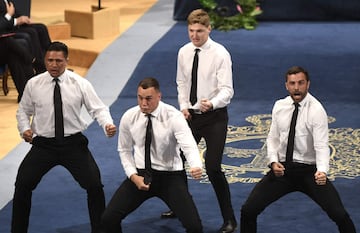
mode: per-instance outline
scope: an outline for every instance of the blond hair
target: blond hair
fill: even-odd
[[[188,25],[196,24],[196,23],[206,26],[204,27],[208,27],[210,24],[210,18],[208,14],[205,10],[201,9],[196,9],[191,12],[188,17],[187,20]]]

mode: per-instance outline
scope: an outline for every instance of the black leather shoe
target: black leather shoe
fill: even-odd
[[[231,233],[235,231],[237,226],[237,222],[234,220],[229,220],[225,221],[221,228],[220,227],[219,233]]]
[[[171,210],[167,210],[169,211],[164,212],[161,214],[161,218],[175,218],[176,217],[175,213]]]

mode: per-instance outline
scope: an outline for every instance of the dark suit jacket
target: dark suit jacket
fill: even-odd
[[[37,73],[43,73],[46,69],[44,63],[44,58],[45,52],[47,48],[51,42],[48,32],[47,27],[43,24],[39,23],[26,25],[14,26],[14,19],[24,14],[19,14],[17,6],[12,0],[6,0],[9,2],[13,2],[16,11],[14,16],[9,21],[4,17],[7,12],[6,7],[4,0],[0,0],[0,35],[5,33],[14,32],[16,33],[15,38],[20,40],[26,45],[26,49],[30,52],[31,60],[35,57],[34,68]]]
[[[20,101],[27,80],[31,78],[34,74],[32,64],[32,56],[30,51],[22,44],[24,40],[17,40],[11,33],[15,31],[14,22],[13,16],[10,21],[5,18],[5,14],[7,13],[6,6],[3,0],[0,0],[0,64],[7,64],[10,70],[12,78],[18,91]]]
[[[15,31],[14,30],[14,18],[12,17],[10,21],[5,18],[5,16],[7,12],[5,2],[2,0],[0,0],[0,34],[3,34],[7,33]]]

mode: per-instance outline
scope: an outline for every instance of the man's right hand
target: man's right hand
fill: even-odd
[[[271,165],[272,171],[273,171],[275,176],[278,177],[283,176],[284,174],[285,167],[280,163],[276,162],[273,162]]]
[[[185,110],[181,110],[181,111],[183,114],[186,120],[191,120],[191,115],[188,109],[183,109]]]
[[[134,174],[130,176],[130,180],[136,185],[139,190],[148,191],[150,187],[150,185],[151,183],[147,185],[144,182],[144,177],[137,175],[138,174]]]
[[[12,2],[8,3],[8,1],[5,1],[7,11],[7,15],[8,14],[12,17],[15,13],[15,8]]]
[[[24,131],[22,135],[23,139],[27,142],[32,143],[33,137],[33,133],[31,129],[27,129],[29,130]]]

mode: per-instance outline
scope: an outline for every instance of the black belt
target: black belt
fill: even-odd
[[[220,108],[212,110],[205,112],[200,111],[202,110],[196,109],[188,109],[189,113],[192,115],[196,114],[197,115],[209,114],[217,112],[226,111],[227,109],[227,107],[222,107],[224,108]]]
[[[151,169],[151,173],[154,175],[166,175],[164,176],[173,175],[183,175],[185,171],[185,170],[166,171],[162,171],[153,169]],[[137,168],[137,171],[140,176],[143,176],[144,172],[145,174],[145,169],[143,169]]]
[[[64,136],[64,139],[69,139],[83,135],[82,134],[82,132],[80,132],[66,136]],[[55,137],[49,137],[37,136],[35,136],[44,140],[55,140]]]
[[[310,172],[312,173],[316,171],[316,169],[317,169],[315,164],[307,164],[295,162],[285,163],[286,162],[281,162],[285,167],[286,170],[285,171],[286,174],[294,174],[300,172],[302,173],[303,172],[305,173]]]

